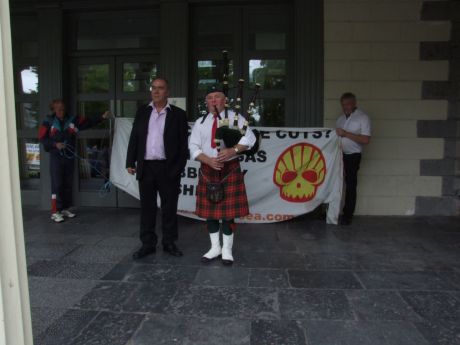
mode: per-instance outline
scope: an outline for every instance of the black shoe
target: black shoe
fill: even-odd
[[[133,253],[132,258],[135,260],[137,260],[147,256],[156,252],[156,248],[154,247],[146,247],[142,246],[139,250]]]
[[[351,225],[351,218],[341,218],[340,223],[340,225],[346,226]]]
[[[163,251],[173,256],[179,257],[183,256],[183,254],[174,243],[170,244],[167,244],[163,245]]]
[[[229,266],[233,265],[233,261],[231,260],[224,260],[223,258],[222,263],[224,266]]]
[[[219,258],[221,258],[221,255],[218,256],[214,258],[210,259],[206,257],[205,256],[201,257],[201,262],[206,264],[211,262]]]

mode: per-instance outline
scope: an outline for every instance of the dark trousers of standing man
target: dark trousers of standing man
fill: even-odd
[[[360,165],[361,157],[361,153],[354,153],[352,154],[343,154],[344,169],[346,190],[345,195],[345,202],[343,210],[343,219],[351,220],[355,211],[357,192],[357,176]]]
[[[141,206],[141,214],[140,239],[144,247],[155,247],[158,240],[155,230],[156,217],[157,213],[157,196],[159,193],[161,201],[162,244],[166,245],[174,243],[178,238],[177,211],[177,207],[180,183],[180,176],[175,180],[170,179],[165,161],[157,160],[145,160],[144,164],[142,177],[139,181],[139,187]]]
[[[52,212],[61,211],[70,207],[72,203],[73,171],[74,173],[74,159],[69,159],[58,153],[52,153],[50,156],[50,165],[51,187],[51,193],[56,196],[56,209]]]

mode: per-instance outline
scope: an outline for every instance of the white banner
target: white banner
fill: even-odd
[[[236,221],[251,223],[267,223],[287,220],[312,211],[321,204],[328,204],[327,223],[337,224],[342,192],[342,156],[339,139],[333,129],[321,128],[277,128],[259,127],[262,138],[260,151],[252,157],[240,156],[241,167],[245,175],[245,181],[250,210],[249,215]],[[115,124],[115,134],[113,143],[110,173],[111,180],[114,185],[139,199],[138,184],[134,176],[128,174],[125,168],[126,154],[133,119],[125,118],[117,118]],[[198,180],[199,162],[189,160],[182,176],[178,210],[178,214],[199,219],[194,213],[196,200],[195,196]]]

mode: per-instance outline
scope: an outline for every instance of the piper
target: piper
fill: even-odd
[[[208,90],[206,97],[207,108],[209,113],[196,121],[191,133],[189,145],[191,159],[198,160],[201,164],[201,169],[197,192],[196,209],[195,213],[200,217],[205,219],[211,242],[211,249],[200,259],[204,263],[208,263],[221,256],[223,265],[232,265],[234,260],[232,251],[234,238],[235,224],[234,219],[246,216],[249,212],[248,203],[244,181],[244,176],[241,170],[237,155],[251,148],[256,142],[256,138],[252,130],[248,127],[235,146],[227,147],[224,140],[220,140],[219,150],[215,141],[218,130],[219,118],[224,117],[227,112],[229,124],[234,124],[235,112],[225,109],[226,97],[222,90],[219,86],[215,85]],[[238,128],[242,129],[246,121],[241,114],[238,118]],[[220,244],[220,227],[223,234],[223,245]]]

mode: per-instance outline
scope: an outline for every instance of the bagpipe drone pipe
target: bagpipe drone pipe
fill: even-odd
[[[260,84],[255,84],[254,93],[248,106],[247,117],[241,129],[239,126],[239,118],[241,115],[244,82],[243,78],[238,80],[237,95],[234,107],[234,112],[235,114],[232,123],[229,122],[228,113],[230,107],[228,93],[229,95],[229,84],[228,80],[229,70],[229,63],[227,51],[223,51],[223,87],[222,85],[223,92],[226,98],[224,112],[224,118],[219,120],[214,140],[218,146],[221,139],[226,147],[233,147],[238,144],[240,140],[246,133],[249,127],[254,125],[255,123],[254,115],[256,111],[255,105],[260,89]],[[256,137],[256,143],[248,150],[241,152],[241,154],[252,155],[259,151],[261,136],[258,130],[251,129]],[[214,110],[218,117],[218,110],[214,108]]]

